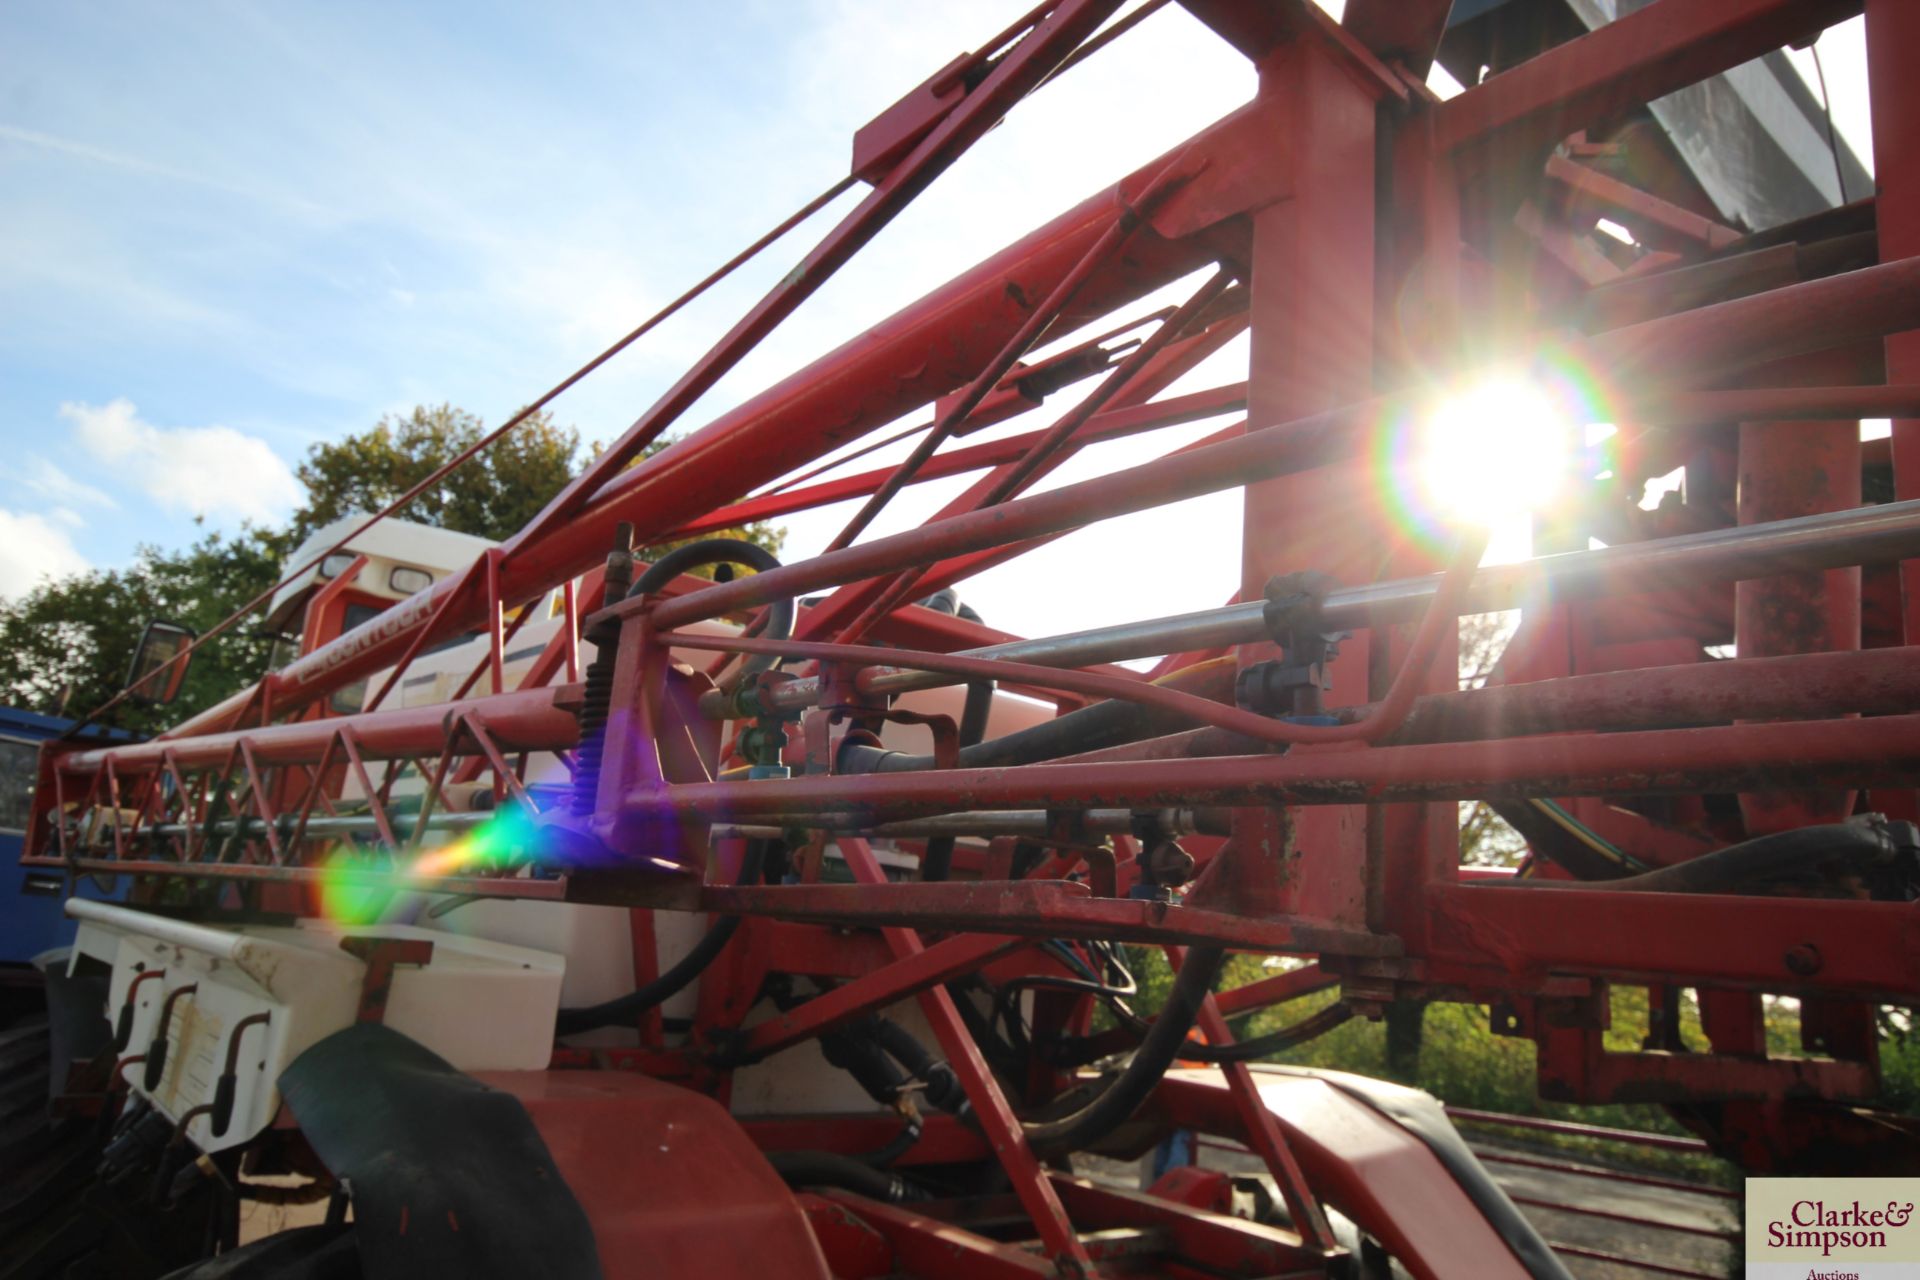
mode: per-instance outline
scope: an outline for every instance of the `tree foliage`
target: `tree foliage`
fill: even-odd
[[[248,529],[231,536],[212,531],[181,552],[143,544],[132,564],[122,569],[97,569],[41,585],[16,601],[0,602],[0,650],[8,659],[0,668],[0,703],[81,716],[120,690],[146,621],[158,618],[204,632],[277,580],[284,540],[268,532]],[[270,641],[243,624],[196,655],[176,703],[160,707],[129,705],[114,718],[118,725],[153,732],[221,701],[266,670]]]
[[[120,690],[145,623],[156,617],[204,632],[278,581],[291,551],[313,531],[348,514],[380,510],[485,435],[486,426],[475,416],[446,404],[386,417],[367,431],[312,446],[296,471],[307,497],[283,529],[244,528],[234,535],[210,532],[182,551],[143,545],[124,569],[97,569],[42,584],[19,598],[0,603],[0,703],[77,716],[91,712]],[[415,499],[398,517],[501,541],[524,525],[575,475],[578,434],[538,413]],[[255,620],[247,620],[197,651],[179,698],[170,706],[116,708],[115,724],[153,732],[216,704],[266,672],[273,638],[260,634]],[[784,533],[777,526],[760,524],[723,531],[777,552]],[[645,451],[648,457],[671,443],[662,439]],[[642,552],[655,557],[673,543]]]
[[[338,441],[315,444],[295,473],[307,491],[307,501],[293,514],[292,531],[294,543],[343,515],[381,510],[485,435],[486,429],[480,418],[445,403],[436,407],[420,406],[404,417],[387,415],[373,428]],[[576,430],[556,426],[548,413],[530,417],[416,499],[404,511],[403,518],[500,541],[526,525],[572,476],[579,440]]]

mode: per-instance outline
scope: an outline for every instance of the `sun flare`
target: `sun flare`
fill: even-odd
[[[1561,398],[1540,382],[1522,378],[1499,378],[1479,382],[1439,402],[1419,432],[1412,462],[1415,482],[1425,506],[1450,520],[1495,527],[1551,505],[1562,494],[1578,447],[1575,418]]]

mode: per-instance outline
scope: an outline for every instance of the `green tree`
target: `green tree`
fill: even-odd
[[[41,585],[15,601],[0,600],[0,702],[56,713],[85,715],[119,691],[146,620],[160,618],[204,632],[278,581],[292,550],[314,530],[350,513],[379,511],[486,433],[481,419],[447,404],[387,417],[365,432],[313,446],[295,472],[308,493],[285,529],[245,528],[237,534],[209,533],[183,551],[141,546],[132,565],[120,570],[94,570]],[[578,434],[539,413],[523,423],[414,500],[398,517],[502,541],[529,521],[575,474]],[[196,652],[179,699],[165,708],[123,704],[113,715],[115,724],[155,732],[217,703],[265,673],[271,641],[245,620]],[[778,552],[784,533],[779,527],[763,523],[722,531]],[[645,451],[649,457],[672,442],[663,439]],[[655,557],[675,543],[667,543],[642,552]]]
[[[291,530],[295,544],[316,529],[350,513],[379,511],[487,433],[480,418],[445,403],[436,407],[420,406],[404,417],[388,415],[372,428],[338,441],[315,444],[295,472],[309,495],[294,515]],[[412,502],[401,515],[406,519],[502,541],[530,521],[573,475],[579,440],[576,430],[557,426],[545,412],[533,415]]]
[[[159,617],[204,632],[277,580],[284,539],[268,531],[245,529],[233,536],[210,532],[182,552],[142,545],[132,566],[116,570],[97,569],[43,584],[15,601],[0,601],[0,649],[9,659],[0,669],[0,703],[80,716],[103,703],[120,689],[146,620]],[[114,723],[141,731],[155,731],[213,705],[260,675],[266,668],[270,641],[242,625],[196,655],[178,699],[169,706],[125,705],[114,714]]]

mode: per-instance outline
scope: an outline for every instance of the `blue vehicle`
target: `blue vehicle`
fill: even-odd
[[[75,721],[14,708],[0,707],[0,967],[26,966],[37,955],[72,942],[77,926],[64,915],[62,903],[68,892],[63,875],[40,868],[24,868],[20,865],[36,777],[40,744],[68,732]],[[125,730],[91,728],[81,736],[88,742],[133,741],[137,736]],[[119,897],[124,887],[109,895],[83,877],[74,888],[79,897]]]

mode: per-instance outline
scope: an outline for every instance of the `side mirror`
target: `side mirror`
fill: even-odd
[[[127,687],[133,700],[146,705],[163,705],[172,703],[180,692],[191,660],[180,657],[197,637],[197,633],[188,628],[160,620],[150,620],[144,631],[127,676]]]

